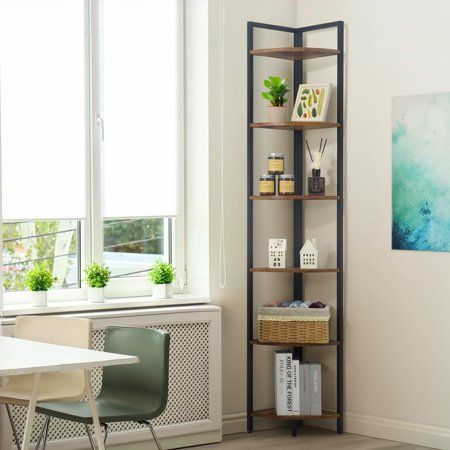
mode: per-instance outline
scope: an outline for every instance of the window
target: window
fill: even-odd
[[[182,245],[183,174],[181,145],[182,115],[182,0],[0,0],[0,113],[2,184],[3,282],[6,299],[23,290],[25,272],[39,261],[51,269],[56,280],[53,299],[84,298],[83,268],[93,261],[106,263],[112,270],[111,292],[114,296],[140,294],[149,289],[147,273],[156,259],[162,259],[174,263],[180,278],[184,268]]]
[[[157,259],[162,259],[168,261],[172,261],[171,246],[168,245],[171,240],[172,219],[141,219],[105,220],[104,225],[104,246],[103,259],[107,265],[111,268],[112,278],[135,277],[141,276],[149,271],[149,269]]]
[[[81,288],[80,258],[81,230],[83,225],[82,221],[70,220],[40,220],[42,221],[8,222],[3,224],[3,279],[5,292],[25,291],[25,273],[37,262],[44,264],[52,271],[55,278],[55,287],[60,289],[65,288]]]

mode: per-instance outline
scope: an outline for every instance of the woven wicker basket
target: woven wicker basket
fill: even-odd
[[[330,307],[326,305],[326,308],[320,309],[312,309],[277,307],[260,307],[258,312],[259,334],[259,338],[260,342],[297,343],[329,343],[329,337]]]

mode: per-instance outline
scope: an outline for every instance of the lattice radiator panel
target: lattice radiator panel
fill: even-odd
[[[183,323],[151,327],[166,330],[171,334],[170,351],[169,394],[167,408],[161,416],[152,422],[156,427],[195,422],[210,419],[209,404],[209,323]],[[54,441],[67,440],[87,436],[83,426],[58,419],[52,419],[48,442]],[[13,412],[14,420],[19,432],[19,436],[23,435],[27,411],[25,407],[13,406]],[[111,425],[109,429],[111,434],[128,431],[143,429],[140,425],[128,422],[120,422]],[[93,349],[102,350],[104,346],[105,330],[95,330],[93,337]],[[39,433],[44,423],[44,416],[38,414],[35,419],[32,442],[36,442]],[[93,383],[95,395],[101,390],[102,369],[96,369],[93,373]]]

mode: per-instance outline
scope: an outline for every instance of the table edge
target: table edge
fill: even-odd
[[[50,366],[39,366],[29,367],[22,369],[10,369],[0,370],[0,377],[5,376],[23,375],[30,374],[54,372],[69,370],[88,370],[103,367],[136,364],[140,362],[139,358],[135,356],[131,356],[120,359],[115,359],[99,361],[92,361],[84,363],[77,362],[75,363],[67,363]]]

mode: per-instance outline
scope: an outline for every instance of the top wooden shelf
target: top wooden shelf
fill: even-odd
[[[256,56],[262,56],[281,59],[290,60],[303,60],[316,58],[337,55],[341,52],[337,49],[317,48],[301,47],[284,47],[280,48],[258,49],[250,51],[250,54]]]

